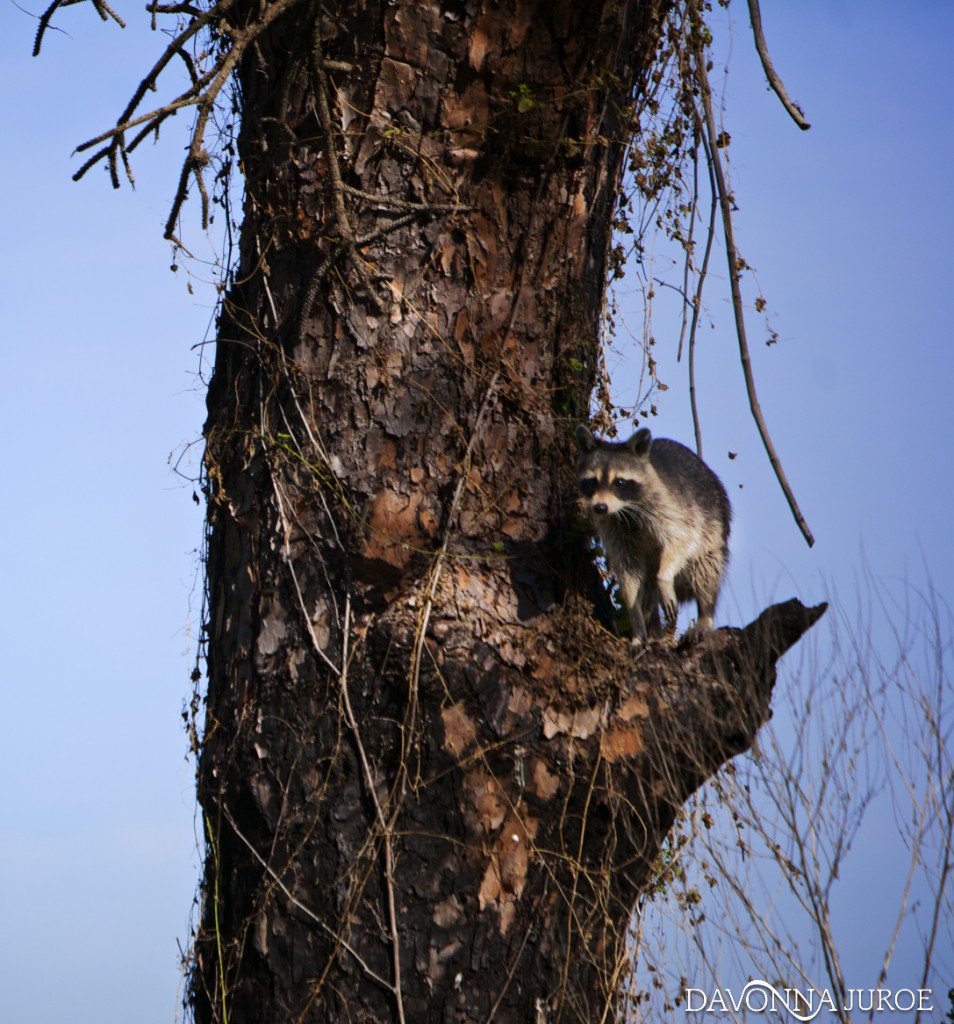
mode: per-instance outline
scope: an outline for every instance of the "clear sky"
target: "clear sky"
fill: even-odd
[[[208,335],[214,295],[196,281],[191,296],[161,237],[184,143],[185,118],[167,125],[160,147],[144,146],[135,163],[138,189],[113,192],[101,170],[74,185],[72,148],[112,123],[161,45],[140,5],[117,5],[131,27],[124,32],[80,7],[64,11],[41,59],[30,58],[35,21],[8,0],[0,10],[0,101],[6,141],[0,166],[5,296],[2,423],[7,442],[5,499],[0,509],[5,587],[1,599],[7,793],[0,838],[4,1021],[116,1024],[173,1019],[179,997],[178,942],[186,944],[197,868],[192,776],[179,714],[188,694],[200,597],[197,560],[203,522],[190,490],[170,469],[169,456],[198,438],[204,414],[198,346]],[[954,598],[954,541],[951,534],[954,353],[949,309],[954,283],[954,201],[951,190],[954,6],[947,0],[763,0],[763,19],[775,64],[814,127],[799,133],[764,84],[741,3],[732,4],[730,73],[713,84],[724,91],[740,249],[755,268],[781,341],[767,350],[757,317],[750,326],[760,395],[776,444],[818,544],[809,551],[795,529],[748,420],[720,264],[706,297],[716,325],[700,342],[700,388],[707,459],[726,481],[735,506],[732,573],[720,621],[746,622],[770,600],[797,595],[810,604],[836,593],[849,603],[864,564],[898,596],[930,574],[942,597]],[[683,369],[660,359],[667,384],[654,432],[691,442]],[[655,333],[662,349],[673,333],[662,301]],[[624,365],[616,367],[621,395],[629,385]],[[627,322],[641,323],[632,299]]]

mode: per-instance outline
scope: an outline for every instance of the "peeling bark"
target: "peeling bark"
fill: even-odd
[[[637,658],[593,619],[590,557],[572,507],[572,430],[593,385],[611,219],[632,108],[658,41],[664,2],[418,2],[292,5],[243,60],[241,154],[249,185],[238,272],[223,307],[206,431],[209,486],[209,683],[198,789],[209,838],[190,998],[197,1022],[611,1020],[629,915],[679,805],[726,760],[747,747],[768,716],[775,661],[824,610],[777,605],[744,630],[722,630],[691,648],[649,647]],[[236,2],[230,15],[236,25],[258,9]]]

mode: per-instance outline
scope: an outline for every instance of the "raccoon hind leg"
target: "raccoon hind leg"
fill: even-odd
[[[697,619],[686,631],[684,635],[684,639],[689,640],[695,640],[711,632],[714,627],[714,604],[710,603],[705,603],[701,600],[697,601],[698,611],[698,615]]]
[[[658,598],[662,608],[663,617],[665,622],[665,636],[672,637],[676,634],[679,602],[677,595],[676,573],[672,571],[666,571],[665,558],[657,578]]]
[[[696,622],[687,630],[686,637],[692,640],[712,631],[714,627],[714,614],[719,594],[724,563],[718,559],[713,558],[698,561],[691,566],[692,571],[688,581],[690,593],[686,595],[688,600],[690,596],[696,600],[698,613]]]

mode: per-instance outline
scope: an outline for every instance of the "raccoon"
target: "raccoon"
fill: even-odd
[[[582,423],[575,432],[579,448],[577,469],[583,504],[602,542],[629,615],[634,642],[662,634],[659,613],[661,603],[667,636],[675,635],[679,604],[695,599],[699,616],[685,636],[697,637],[713,629],[713,616],[727,562],[731,510],[726,491],[717,476],[691,450],[674,440],[652,438],[650,429],[641,429],[622,444],[598,440]]]

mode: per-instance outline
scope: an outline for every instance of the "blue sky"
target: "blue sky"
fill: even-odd
[[[196,282],[193,296],[161,236],[184,142],[185,119],[168,124],[160,147],[144,146],[135,164],[138,189],[113,192],[100,170],[74,185],[74,146],[112,123],[163,39],[149,33],[141,5],[120,8],[131,28],[102,25],[90,10],[67,9],[38,61],[30,57],[35,22],[9,2],[0,9],[0,100],[7,139],[0,168],[6,299],[3,360],[7,390],[0,412],[7,443],[3,598],[6,807],[0,837],[4,1021],[97,1023],[172,1020],[178,1000],[177,940],[185,943],[197,865],[191,772],[179,716],[189,685],[199,601],[196,566],[202,514],[169,466],[169,455],[198,438],[204,413],[197,346],[207,335],[215,296]],[[771,599],[799,595],[809,604],[836,592],[849,603],[864,561],[889,590],[923,584],[926,566],[942,596],[951,599],[954,557],[950,526],[953,357],[949,307],[954,284],[954,201],[951,191],[954,6],[945,0],[905,4],[868,0],[763,0],[764,23],[775,64],[814,127],[799,133],[763,83],[741,3],[733,4],[730,75],[713,83],[725,92],[740,249],[755,269],[781,341],[768,350],[757,318],[750,323],[760,396],[776,445],[818,542],[810,552],[795,529],[747,416],[721,265],[714,264],[706,302],[716,324],[700,341],[700,386],[707,459],[725,480],[736,509],[732,571],[720,621],[746,622]],[[683,368],[660,358],[666,391],[654,432],[691,441]],[[676,328],[660,299],[655,333],[662,348]],[[640,325],[636,299],[629,299],[627,323]],[[626,363],[616,368],[620,394],[628,387]]]

